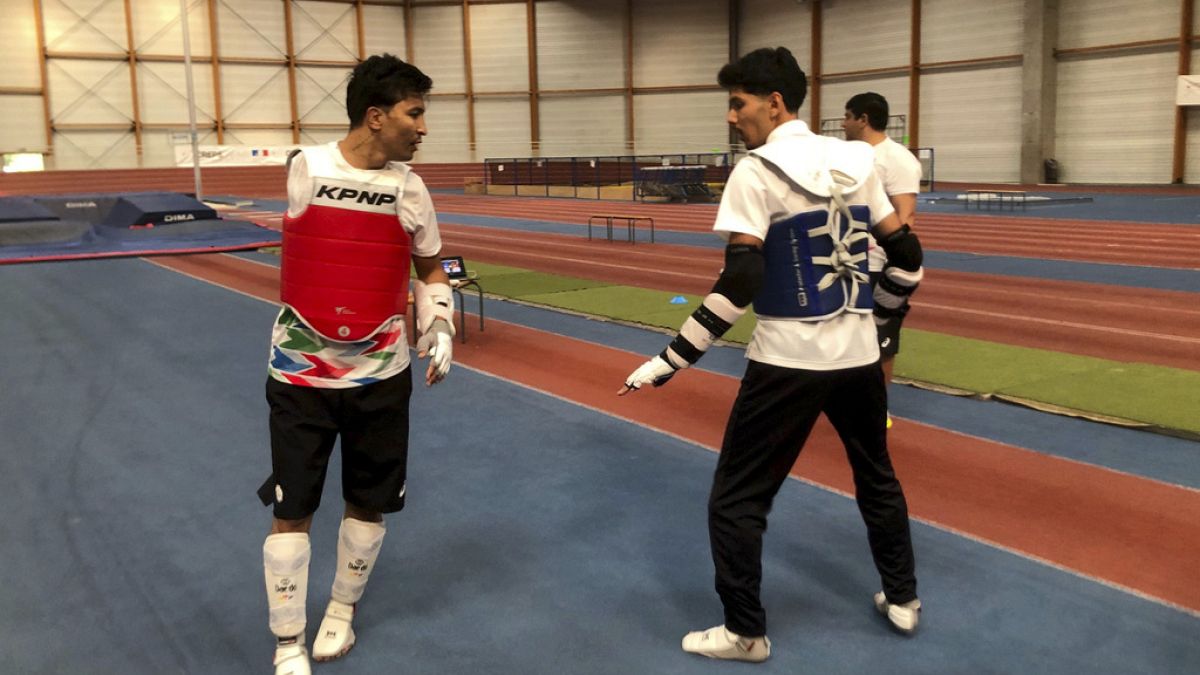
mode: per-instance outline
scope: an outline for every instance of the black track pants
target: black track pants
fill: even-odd
[[[773,500],[794,463],[819,414],[824,412],[842,439],[853,472],[857,502],[868,531],[869,544],[886,595],[892,603],[908,602],[916,597],[915,567],[905,498],[893,470],[886,446],[886,390],[880,364],[834,371],[816,371],[785,368],[750,361],[730,416],[713,481],[709,504],[709,533],[716,574],[716,589],[724,605],[726,628],[740,635],[757,636],[766,634],[766,615],[760,600],[762,539]]]

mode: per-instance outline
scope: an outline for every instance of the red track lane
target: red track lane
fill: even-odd
[[[917,229],[927,249],[995,255],[1190,269],[1200,269],[1200,228],[1186,225],[967,215],[922,212],[918,214]],[[434,198],[439,210],[488,216],[549,220],[560,222],[586,224],[589,215],[601,213],[650,216],[654,218],[656,229],[695,232],[709,232],[717,210],[711,205],[642,204],[630,202],[582,202],[578,200],[457,196],[439,194]]]
[[[1200,312],[1193,294],[1187,293],[937,270],[929,270],[905,325],[918,329],[1009,344],[1122,361],[1132,361],[1200,371]],[[509,265],[627,285],[696,294],[707,294],[722,264],[722,253],[719,249],[666,245],[647,246],[585,241],[575,237],[441,223],[446,250],[485,262]]]
[[[903,420],[888,434],[891,450],[914,516],[1143,594],[1194,613],[1200,611],[1200,585],[1193,583],[1195,563],[1200,557],[1200,491],[1186,489]],[[455,346],[456,362],[716,449],[737,385],[736,379],[697,370],[681,374],[666,387],[619,398],[614,394],[625,376],[645,357],[492,319],[486,332],[473,334],[470,343]],[[277,299],[278,269],[231,256],[190,256],[154,259],[155,264],[269,300]],[[844,455],[832,429],[822,420],[792,473],[811,481],[849,494],[853,489]]]

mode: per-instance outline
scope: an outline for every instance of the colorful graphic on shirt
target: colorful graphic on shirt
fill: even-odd
[[[324,340],[312,329],[303,323],[290,308],[283,307],[273,328],[269,373],[274,379],[296,385],[329,388],[345,388],[367,384],[387,378],[403,370],[408,364],[405,326],[403,316],[392,319],[370,339],[349,343],[339,343]]]

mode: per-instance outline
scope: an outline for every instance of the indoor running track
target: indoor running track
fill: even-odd
[[[184,258],[9,266],[1,270],[0,299],[8,310],[0,335],[8,352],[0,369],[4,450],[0,455],[0,607],[0,673],[268,673],[272,648],[263,596],[260,550],[269,515],[252,494],[267,472],[266,406],[262,395],[269,328],[275,313],[269,284],[225,288],[167,268]],[[714,459],[710,443],[678,431],[662,404],[705,383],[729,391],[728,354],[712,355],[715,370],[683,374],[667,388],[621,399],[572,394],[562,383],[593,379],[596,390],[616,390],[622,372],[642,358],[611,346],[661,342],[663,335],[596,322],[556,321],[558,334],[518,325],[532,310],[506,311],[506,303],[490,301],[487,333],[472,333],[448,382],[414,395],[409,507],[388,521],[391,533],[355,625],[360,642],[344,661],[315,666],[322,673],[717,673],[742,668],[682,654],[677,645],[682,632],[719,623],[704,525],[706,496]],[[901,449],[951,432],[902,419],[897,444],[902,479],[913,483],[914,533],[925,613],[919,636],[909,640],[890,633],[869,603],[877,584],[856,506],[825,477],[789,481],[777,500],[766,542],[764,590],[775,654],[755,672],[869,673],[885,663],[891,673],[1185,673],[1200,661],[1200,605],[1191,568],[1169,558],[1194,554],[1200,493],[1192,486],[1141,478],[1136,464],[1116,471],[1011,447],[1012,457],[1042,456],[1062,473],[1110,474],[1119,487],[1174,507],[1159,523],[1115,524],[1110,513],[1081,513],[1079,525],[1141,543],[1129,561],[1113,560],[1100,538],[1071,550],[1111,565],[1094,570],[1023,552],[1026,545],[942,524],[955,520],[926,495],[920,466],[900,463]],[[316,522],[309,608],[311,636],[331,582],[338,496],[332,480]],[[1010,452],[961,434],[945,454]],[[799,465],[828,463],[830,454],[811,447]],[[1109,429],[1087,424],[1094,443]],[[1128,494],[1110,494],[1115,508]]]

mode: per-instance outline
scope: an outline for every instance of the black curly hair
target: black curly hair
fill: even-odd
[[[773,92],[779,92],[788,111],[795,114],[804,102],[807,92],[807,77],[790,51],[784,47],[757,49],[724,66],[718,74],[718,83],[726,90],[737,88],[758,96],[767,96]]]
[[[407,63],[392,55],[373,55],[354,68],[346,89],[346,106],[351,128],[357,128],[364,123],[367,110],[371,107],[389,108],[398,102],[413,95],[424,96],[432,89],[432,80],[414,65]]]
[[[889,117],[889,106],[887,100],[880,94],[873,92],[863,92],[852,97],[845,103],[845,108],[856,118],[866,115],[869,124],[875,131],[882,131],[886,129]]]

